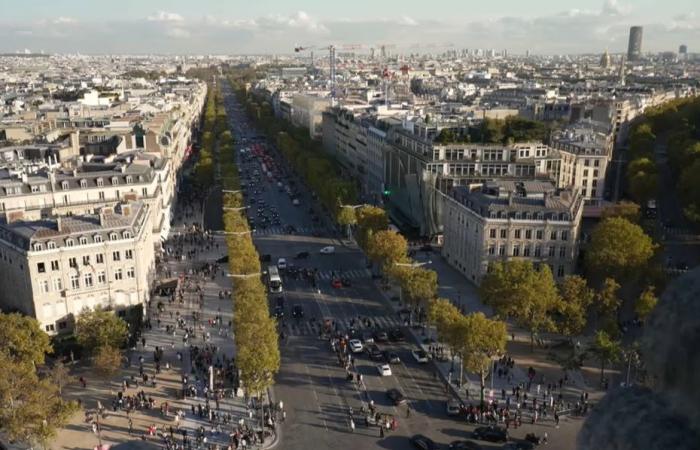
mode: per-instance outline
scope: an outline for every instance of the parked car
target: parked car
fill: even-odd
[[[459,441],[454,441],[449,444],[449,450],[483,450],[482,446],[475,442],[467,440],[457,440]]]
[[[471,436],[476,439],[492,442],[506,442],[508,439],[508,435],[507,431],[503,428],[495,426],[485,426],[483,427],[479,427],[474,430]]]
[[[429,355],[423,350],[420,349],[416,350],[412,350],[411,354],[418,363],[424,364],[429,362]]]
[[[405,403],[407,401],[403,393],[397,389],[393,388],[386,391],[386,395],[389,400],[395,405],[399,405]]]
[[[420,450],[437,450],[438,448],[437,444],[431,439],[421,434],[418,434],[411,437],[410,441],[412,445],[416,448]]]
[[[383,342],[387,342],[389,339],[387,332],[383,331],[376,331],[374,334],[374,340],[379,343]]]
[[[271,255],[269,254],[264,254],[260,256],[261,262],[270,262],[271,260]]]
[[[278,269],[281,270],[285,270],[287,267],[287,263],[285,258],[279,258],[277,264]]]
[[[321,248],[320,251],[319,250],[320,254],[334,254],[335,252],[335,247],[333,246],[328,246]]]
[[[303,318],[304,316],[304,312],[302,306],[297,304],[298,305],[294,305],[292,311],[292,316],[295,318]]]
[[[397,342],[401,342],[405,340],[405,336],[403,332],[400,327],[399,329],[398,327],[389,331],[388,336],[391,341]]]
[[[350,350],[354,353],[358,353],[363,351],[363,346],[361,342],[357,339],[352,339],[348,341],[348,343]]]
[[[383,355],[381,351],[377,345],[375,344],[371,344],[371,345],[367,347],[367,353],[371,359],[377,360],[381,359]]]
[[[307,251],[303,251],[298,253],[297,252],[296,259],[305,259],[309,257],[309,252]]]
[[[378,373],[379,371],[380,376],[392,376],[392,372],[391,368],[389,364],[381,364],[377,366]]]
[[[461,406],[462,406],[461,402],[455,399],[451,399],[446,402],[446,412],[448,416],[457,416],[461,414],[462,410]]]
[[[340,279],[336,278],[334,278],[331,282],[331,286],[334,288],[342,288],[343,285]]]
[[[351,281],[349,278],[343,277],[340,280],[341,283],[343,287],[351,287],[352,285]]]
[[[514,441],[508,442],[501,447],[501,450],[533,450],[537,447],[534,443],[524,440],[519,441]]]
[[[384,354],[385,360],[389,363],[393,364],[397,364],[401,362],[399,355],[396,352],[392,351],[385,351]]]

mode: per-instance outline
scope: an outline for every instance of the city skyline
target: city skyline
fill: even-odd
[[[580,2],[542,0],[524,7],[517,2],[503,1],[492,4],[470,5],[466,2],[442,1],[428,5],[411,2],[376,5],[364,0],[353,2],[354,8],[340,8],[311,0],[303,0],[290,5],[274,1],[261,1],[241,9],[236,1],[226,4],[205,0],[197,3],[153,1],[145,8],[131,1],[104,7],[77,0],[58,4],[38,0],[3,6],[4,18],[0,20],[0,52],[13,52],[29,50],[33,52],[102,54],[119,53],[220,54],[291,53],[294,45],[362,44],[366,46],[394,44],[397,52],[427,53],[452,48],[506,49],[511,53],[560,54],[601,53],[606,50],[621,54],[626,52],[629,27],[635,25],[643,26],[645,35],[643,52],[676,51],[679,44],[695,42],[700,41],[700,21],[690,1],[678,0],[662,6],[649,1],[632,3],[615,0]]]

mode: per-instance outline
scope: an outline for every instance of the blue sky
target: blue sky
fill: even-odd
[[[85,0],[0,0],[0,51],[14,51],[28,48],[34,51],[98,53],[287,53],[295,43],[319,45],[350,43],[371,46],[381,43],[394,44],[400,49],[422,51],[452,45],[456,48],[497,48],[519,53],[528,50],[538,53],[581,53],[625,50],[629,25],[643,25],[645,29],[643,49],[652,51],[675,50],[680,43],[700,46],[700,4],[695,0],[477,0],[355,0],[349,1],[327,0],[193,0],[121,0],[117,1]]]

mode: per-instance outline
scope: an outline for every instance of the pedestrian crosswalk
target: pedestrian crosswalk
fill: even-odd
[[[368,278],[372,276],[371,269],[364,269],[342,270],[330,271],[332,270],[320,271],[318,273],[318,279],[323,280],[329,280],[335,277],[351,279]]]
[[[287,228],[284,226],[273,226],[262,229],[264,228],[257,227],[255,231],[254,230],[254,235],[260,236],[275,235],[289,235]],[[299,235],[311,235],[315,232],[323,233],[327,233],[327,229],[323,227],[319,226],[311,226],[309,227],[297,227],[294,234]]]
[[[337,324],[339,331],[346,331],[352,328],[362,332],[366,331],[371,334],[375,329],[386,330],[404,325],[400,317],[388,316],[376,316],[369,318],[372,324],[368,329],[365,325],[359,326],[356,318],[354,322],[350,319],[333,319]],[[314,322],[306,318],[302,319],[286,318],[281,328],[286,334],[294,336],[318,336],[320,323],[318,317]]]

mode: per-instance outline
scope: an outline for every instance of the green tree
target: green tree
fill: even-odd
[[[678,189],[683,203],[685,216],[690,220],[696,223],[700,223],[700,183],[697,182],[700,180],[700,158],[697,158],[692,164],[682,169],[680,179],[678,185]]]
[[[0,350],[4,351],[12,358],[16,361],[25,362],[30,362],[38,366],[44,363],[46,353],[52,352],[49,336],[40,328],[39,322],[30,317],[17,313],[9,313],[11,314],[0,313],[0,341],[2,344]]]
[[[531,262],[522,260],[491,263],[489,272],[482,281],[480,288],[481,295],[487,305],[491,306],[500,316],[513,318],[519,326],[526,328],[530,332],[531,344],[531,350],[534,350],[534,337],[540,332],[553,331],[557,328],[553,317],[560,308],[560,298],[549,266],[543,264],[540,270],[535,270]]]
[[[604,331],[602,329],[596,333],[594,341],[590,350],[596,355],[601,364],[601,385],[603,384],[606,365],[614,363],[618,361],[622,353],[622,349],[619,341],[612,339],[610,335]]]
[[[71,375],[69,369],[60,361],[55,363],[51,370],[49,375],[51,380],[57,388],[59,395],[62,395],[62,391],[64,387],[75,381],[75,377]]]
[[[114,312],[105,310],[88,310],[86,309],[78,316],[75,328],[75,333],[78,343],[82,345],[88,352],[92,352],[100,347],[107,346],[117,348],[123,347],[128,336],[128,327],[125,321],[114,314]]]
[[[642,158],[631,162],[628,171],[628,189],[630,194],[635,201],[641,204],[646,204],[647,201],[656,197],[658,186],[658,173],[657,175],[655,164],[647,158]]]
[[[356,211],[357,225],[357,231],[358,243],[360,247],[366,250],[370,239],[373,234],[379,231],[385,230],[388,228],[389,222],[386,212],[381,208],[370,206],[365,206],[360,208]]]
[[[635,303],[635,312],[640,319],[640,320],[644,321],[655,307],[659,299],[655,295],[653,286],[648,286],[639,296]]]
[[[615,337],[619,335],[619,329],[617,323],[617,317],[620,306],[622,302],[617,293],[621,285],[612,278],[606,278],[603,283],[601,288],[596,297],[596,309],[599,321],[599,327],[606,331],[607,334]]]
[[[93,361],[93,366],[97,374],[102,377],[108,378],[116,374],[119,370],[121,365],[122,357],[121,351],[117,348],[109,345],[103,345],[95,349],[95,355]]]
[[[605,207],[602,212],[601,217],[603,219],[614,217],[620,217],[625,219],[632,223],[639,224],[640,216],[640,207],[637,203],[625,201],[621,201],[621,202]]]
[[[345,206],[340,208],[337,217],[337,221],[339,225],[346,227],[347,235],[350,236],[350,227],[358,222],[357,221],[356,212],[355,208],[349,206]]]
[[[595,292],[589,288],[585,279],[576,275],[569,275],[564,278],[560,285],[559,290],[561,298],[559,313],[557,319],[557,327],[559,332],[567,336],[575,336],[581,334],[584,330],[586,326],[590,307],[593,303],[595,299]]]
[[[438,282],[437,272],[431,270],[418,267],[404,271],[400,279],[400,283],[403,297],[408,303],[414,306],[418,306],[425,305],[428,301],[433,299],[437,296]]]
[[[408,244],[404,237],[395,231],[387,230],[382,230],[372,234],[366,250],[369,258],[374,262],[381,265],[384,272],[387,273],[391,271],[393,265],[406,259]]]
[[[591,241],[588,247],[585,257],[586,266],[590,273],[607,274],[623,277],[645,266],[654,253],[656,247],[649,236],[645,234],[641,227],[621,217],[611,217],[603,220],[595,227],[591,235]]]

